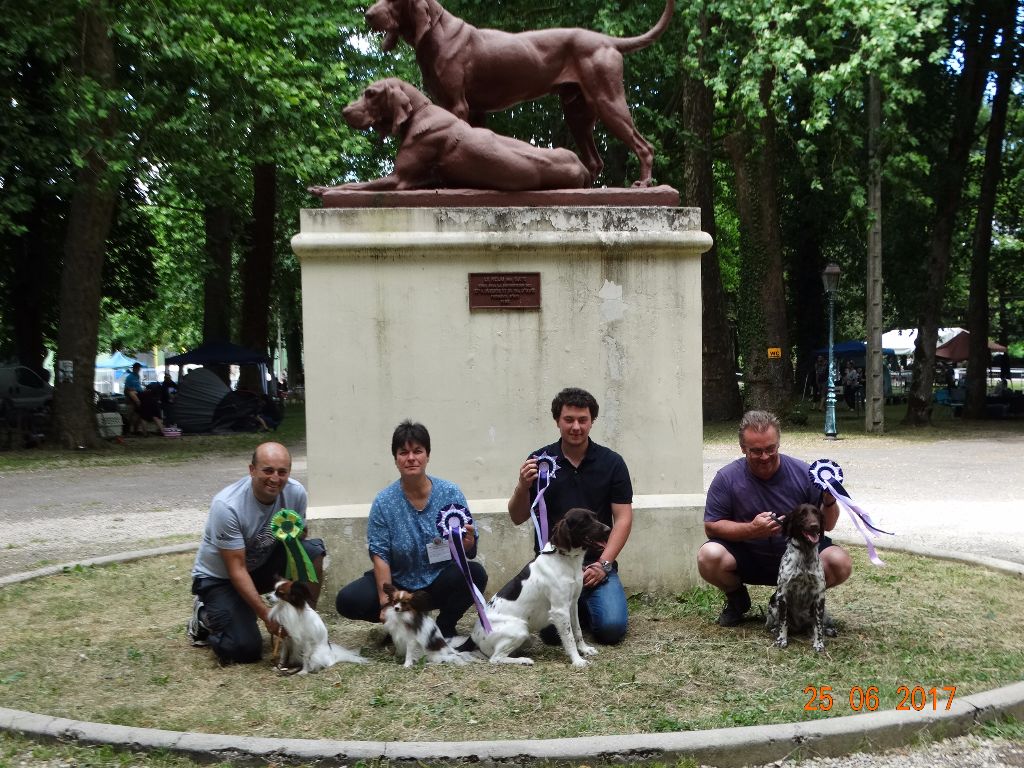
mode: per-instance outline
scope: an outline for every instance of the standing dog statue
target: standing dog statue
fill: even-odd
[[[532,658],[509,656],[528,639],[531,632],[536,632],[550,624],[554,625],[566,653],[575,667],[585,667],[589,663],[582,657],[596,655],[597,651],[583,640],[578,613],[578,602],[583,586],[582,564],[586,550],[605,542],[610,529],[598,520],[592,511],[581,508],[572,508],[554,525],[548,545],[487,603],[486,614],[493,630],[487,634],[478,618],[470,638],[476,648],[494,663],[533,665]]]
[[[588,181],[587,170],[571,150],[541,148],[470,125],[446,110],[433,104],[415,87],[397,78],[388,78],[369,85],[360,98],[346,107],[342,114],[348,124],[357,129],[371,129],[398,137],[399,147],[392,174],[379,179],[341,185],[340,189],[361,190],[404,190],[430,188],[461,188],[515,191],[582,188]],[[321,195],[326,189],[315,186],[310,191]]]
[[[590,184],[596,181],[604,166],[592,134],[597,119],[636,154],[640,165],[640,178],[633,186],[649,186],[652,182],[653,148],[635,128],[627,103],[623,81],[623,54],[647,48],[666,30],[674,10],[674,0],[667,0],[664,12],[653,28],[639,37],[617,38],[580,28],[559,28],[512,33],[475,27],[445,10],[436,0],[377,0],[364,14],[371,29],[384,34],[383,51],[393,50],[400,37],[414,48],[425,86],[437,104],[475,125],[483,125],[485,114],[552,93],[559,94],[567,123],[588,172]]]
[[[781,530],[788,538],[786,549],[781,560],[776,591],[770,599],[766,625],[770,632],[776,633],[776,645],[781,648],[788,647],[788,631],[799,632],[810,629],[812,633],[812,646],[817,653],[824,651],[825,590],[826,584],[818,547],[824,524],[823,515],[819,508],[810,504],[800,504],[786,517]]]

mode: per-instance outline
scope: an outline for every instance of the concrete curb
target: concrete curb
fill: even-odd
[[[861,750],[879,750],[909,744],[924,732],[934,737],[948,738],[964,734],[975,725],[1008,716],[1024,719],[1024,681],[974,695],[955,698],[949,710],[884,711],[784,724],[669,733],[567,738],[561,739],[446,742],[387,742],[286,739],[180,732],[78,721],[0,707],[0,728],[35,738],[110,746],[134,751],[167,750],[201,762],[229,760],[249,764],[331,761],[384,760],[393,765],[472,763],[483,766],[519,765],[527,761],[546,761],[554,764],[671,761],[686,757],[722,768],[731,768],[796,756],[840,756]],[[195,550],[193,544],[138,551],[55,566],[0,579],[1,586],[63,572],[78,565],[99,565]],[[1023,577],[1024,568],[1016,563],[914,547],[890,549],[979,565]]]

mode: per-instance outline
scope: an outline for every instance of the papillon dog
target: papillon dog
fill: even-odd
[[[384,611],[384,626],[391,637],[398,657],[404,657],[404,667],[411,667],[421,658],[426,657],[428,663],[451,663],[462,665],[477,659],[471,653],[459,653],[449,645],[429,613],[431,602],[427,593],[422,591],[412,592],[398,589],[388,582],[382,587],[389,600]]]
[[[270,608],[269,617],[279,623],[287,632],[287,636],[281,640],[278,658],[278,668],[293,673],[296,667],[300,675],[316,672],[340,662],[367,663],[367,659],[354,652],[330,643],[326,626],[320,616],[311,606],[311,593],[307,583],[281,579],[275,583],[274,596],[278,599]]]

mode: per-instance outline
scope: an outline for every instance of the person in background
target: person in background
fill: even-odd
[[[124,383],[124,393],[128,408],[128,434],[143,434],[141,413],[142,405],[141,398],[143,389],[140,374],[142,366],[137,362],[132,365],[131,372],[126,375]]]

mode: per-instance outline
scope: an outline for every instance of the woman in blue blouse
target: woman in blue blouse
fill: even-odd
[[[433,608],[438,610],[437,625],[445,637],[454,637],[456,624],[472,603],[472,597],[461,571],[451,558],[447,544],[440,537],[436,526],[440,510],[452,503],[468,508],[464,495],[456,484],[427,474],[426,470],[430,455],[430,436],[424,425],[405,420],[394,430],[391,449],[400,478],[375,496],[368,518],[367,537],[372,569],[340,590],[336,598],[336,609],[345,618],[375,622],[382,621],[383,607],[388,603],[382,587],[386,582],[406,591],[424,590],[432,597]],[[487,583],[487,575],[483,567],[472,559],[477,553],[477,536],[473,525],[464,530],[463,542],[473,581],[482,593]]]

